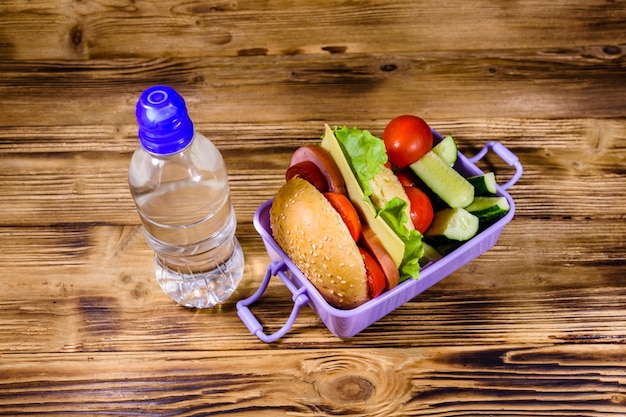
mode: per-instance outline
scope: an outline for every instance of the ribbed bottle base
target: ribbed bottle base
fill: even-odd
[[[233,253],[229,259],[212,270],[208,271],[189,273],[174,271],[165,266],[159,260],[158,256],[155,256],[155,273],[157,281],[165,293],[180,305],[192,308],[209,308],[224,302],[231,296],[238,286],[242,278],[244,269],[244,260],[242,248],[235,237]]]

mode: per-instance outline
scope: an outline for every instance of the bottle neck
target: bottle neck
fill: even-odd
[[[141,142],[141,147],[148,153],[152,156],[160,159],[169,158],[182,153],[188,150],[192,145],[195,140],[196,136],[195,130],[190,137],[185,142],[181,142],[178,146],[172,146],[169,152],[165,152],[162,148],[156,151],[152,148],[148,146],[145,146],[143,142]]]

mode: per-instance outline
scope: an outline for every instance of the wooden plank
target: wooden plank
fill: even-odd
[[[142,90],[152,84],[166,83],[175,86],[187,100],[196,122],[256,123],[313,120],[347,122],[354,117],[389,119],[402,113],[417,113],[428,119],[445,118],[454,115],[461,118],[509,117],[512,113],[522,118],[553,118],[624,117],[623,105],[626,88],[623,54],[607,55],[600,45],[573,50],[548,52],[542,50],[466,51],[325,55],[203,58],[143,59],[92,61],[22,61],[1,63],[0,92],[3,98],[5,116],[3,125],[11,127],[17,119],[21,125],[38,126],[62,123],[75,125],[102,124],[104,116],[112,126],[133,125],[135,103]]]
[[[110,161],[70,158],[77,165],[69,165],[66,159],[47,158],[37,167],[26,169],[16,168],[14,164],[26,161],[12,157],[11,162],[1,161],[0,165],[11,168],[10,172],[4,171],[0,190],[5,197],[0,203],[0,224],[29,226],[75,223],[137,224],[139,221],[128,188],[126,176],[127,158]],[[517,205],[518,216],[529,216],[537,218],[565,217],[579,219],[621,219],[624,215],[622,204],[626,199],[625,177],[619,173],[620,167],[613,168],[614,173],[590,172],[591,168],[586,168],[584,175],[574,172],[545,178],[540,170],[527,159],[522,159],[527,168],[526,175],[511,191]],[[251,177],[245,170],[231,176],[232,199],[240,222],[249,222],[258,206],[272,196],[283,182],[284,169],[271,169],[250,181]],[[543,181],[538,185],[532,181],[540,175]]]
[[[425,415],[556,415],[618,415],[622,412],[625,393],[623,386],[625,351],[617,345],[597,343],[584,345],[496,345],[461,347],[410,347],[399,349],[327,349],[322,356],[315,350],[236,350],[228,352],[142,352],[120,355],[116,352],[27,355],[18,353],[1,355],[3,404],[0,411],[6,414],[34,414],[75,415],[77,410],[92,415],[278,415],[291,414],[366,415],[383,414],[389,416]]]
[[[623,204],[626,200],[626,178],[624,174],[626,123],[621,119],[600,122],[592,119],[563,121],[557,124],[547,120],[522,121],[513,128],[514,120],[482,119],[461,122],[444,120],[433,123],[442,133],[454,133],[463,152],[472,156],[489,140],[499,140],[518,155],[524,168],[524,175],[510,191],[517,204],[517,215],[536,218],[623,219]],[[41,144],[47,136],[44,130],[28,135],[15,136],[15,129],[0,133],[6,152],[0,155],[0,179],[0,224],[29,226],[68,223],[138,224],[138,219],[128,188],[126,176],[132,150],[138,145],[131,126],[126,126],[101,152],[96,150],[101,139],[93,142],[80,136],[77,126],[53,129],[48,145]],[[240,132],[231,125],[200,125],[222,150],[230,170],[233,201],[241,223],[250,222],[257,207],[272,196],[282,183],[291,152],[301,144],[317,142],[322,122],[308,122],[293,126],[259,125]],[[491,155],[479,164],[483,170],[496,170],[502,183],[513,173],[497,156]],[[363,120],[362,126],[373,126],[373,132],[381,132],[386,121],[378,120],[370,124]],[[104,127],[91,135],[102,139],[109,130]]]
[[[619,162],[623,152],[623,144],[626,139],[626,123],[622,118],[608,119],[585,118],[561,119],[501,117],[455,118],[448,117],[427,119],[429,124],[443,134],[452,134],[459,142],[460,150],[469,157],[475,154],[488,140],[500,141],[512,149],[525,152],[543,150],[546,158],[566,152],[583,152],[587,158],[614,158]],[[190,105],[191,117],[200,119],[193,125],[212,140],[222,151],[236,153],[244,149],[248,150],[244,157],[258,159],[265,158],[267,163],[282,163],[283,154],[305,144],[318,143],[323,132],[323,124],[352,125],[368,130],[380,137],[389,119],[374,115],[366,117],[358,113],[347,119],[311,120],[275,123],[251,123],[207,121],[203,110],[193,101]],[[59,123],[52,126],[5,126],[0,131],[0,150],[3,155],[41,153],[99,152],[129,154],[138,147],[137,126],[134,120],[129,125],[96,124],[88,126]]]
[[[592,38],[600,45],[624,44],[625,8],[598,0],[572,3],[566,0],[553,1],[549,4],[536,0],[500,4],[485,0],[472,2],[471,7],[461,0],[450,1],[432,8],[410,1],[318,2],[314,5],[289,1],[269,2],[254,1],[224,2],[207,5],[201,2],[158,1],[124,4],[101,2],[43,1],[1,5],[0,12],[4,17],[0,37],[3,41],[2,57],[16,60],[29,59],[83,59],[170,56],[218,56],[285,55],[321,53],[390,52],[474,49],[486,48],[496,50],[536,48],[563,50],[573,45],[582,45]]]
[[[622,279],[626,265],[626,227],[623,221],[598,220],[591,222],[553,219],[544,221],[527,218],[513,221],[505,227],[495,247],[347,342],[335,338],[308,307],[302,310],[294,327],[279,345],[297,348],[302,342],[312,347],[352,345],[404,346],[410,340],[418,341],[421,346],[543,343],[566,342],[585,342],[588,338],[624,343],[621,330],[626,323],[626,306],[620,301],[626,294],[626,282]],[[233,299],[217,310],[193,311],[174,305],[158,287],[152,272],[152,255],[138,227],[69,225],[64,227],[0,228],[0,270],[11,271],[12,279],[5,281],[0,309],[0,352],[28,351],[51,352],[73,349],[87,351],[223,350],[237,348],[257,349],[264,345],[248,332],[235,313],[234,306],[236,300],[250,296],[259,285],[269,261],[260,238],[250,226],[243,225],[237,233],[245,249],[246,269],[243,282]],[[253,309],[265,325],[268,333],[276,331],[285,323],[293,305],[292,296],[278,279],[273,279],[264,297]]]

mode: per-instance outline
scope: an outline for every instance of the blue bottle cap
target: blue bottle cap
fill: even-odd
[[[158,155],[167,155],[179,152],[191,142],[194,132],[193,124],[188,115],[186,106],[183,97],[172,88],[167,86],[154,86],[145,90],[141,95],[136,106],[136,117],[138,125],[138,134],[142,147],[150,153]]]

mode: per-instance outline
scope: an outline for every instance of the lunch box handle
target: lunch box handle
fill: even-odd
[[[510,166],[515,168],[515,173],[510,180],[500,187],[504,190],[506,190],[516,183],[522,175],[523,169],[518,157],[502,144],[496,141],[489,141],[475,156],[468,158],[472,163],[476,163],[486,155],[489,150],[491,150]]]
[[[285,273],[287,267],[283,262],[275,261],[269,264],[267,268],[266,273],[257,291],[247,299],[241,300],[236,304],[237,314],[253,335],[255,335],[264,342],[269,343],[273,342],[277,340],[287,333],[294,323],[302,306],[307,305],[309,302],[305,287],[297,288]],[[274,276],[278,276],[293,294],[294,307],[287,321],[282,328],[272,334],[266,334],[263,330],[263,326],[248,307],[259,299],[265,291],[268,285],[270,280]]]

